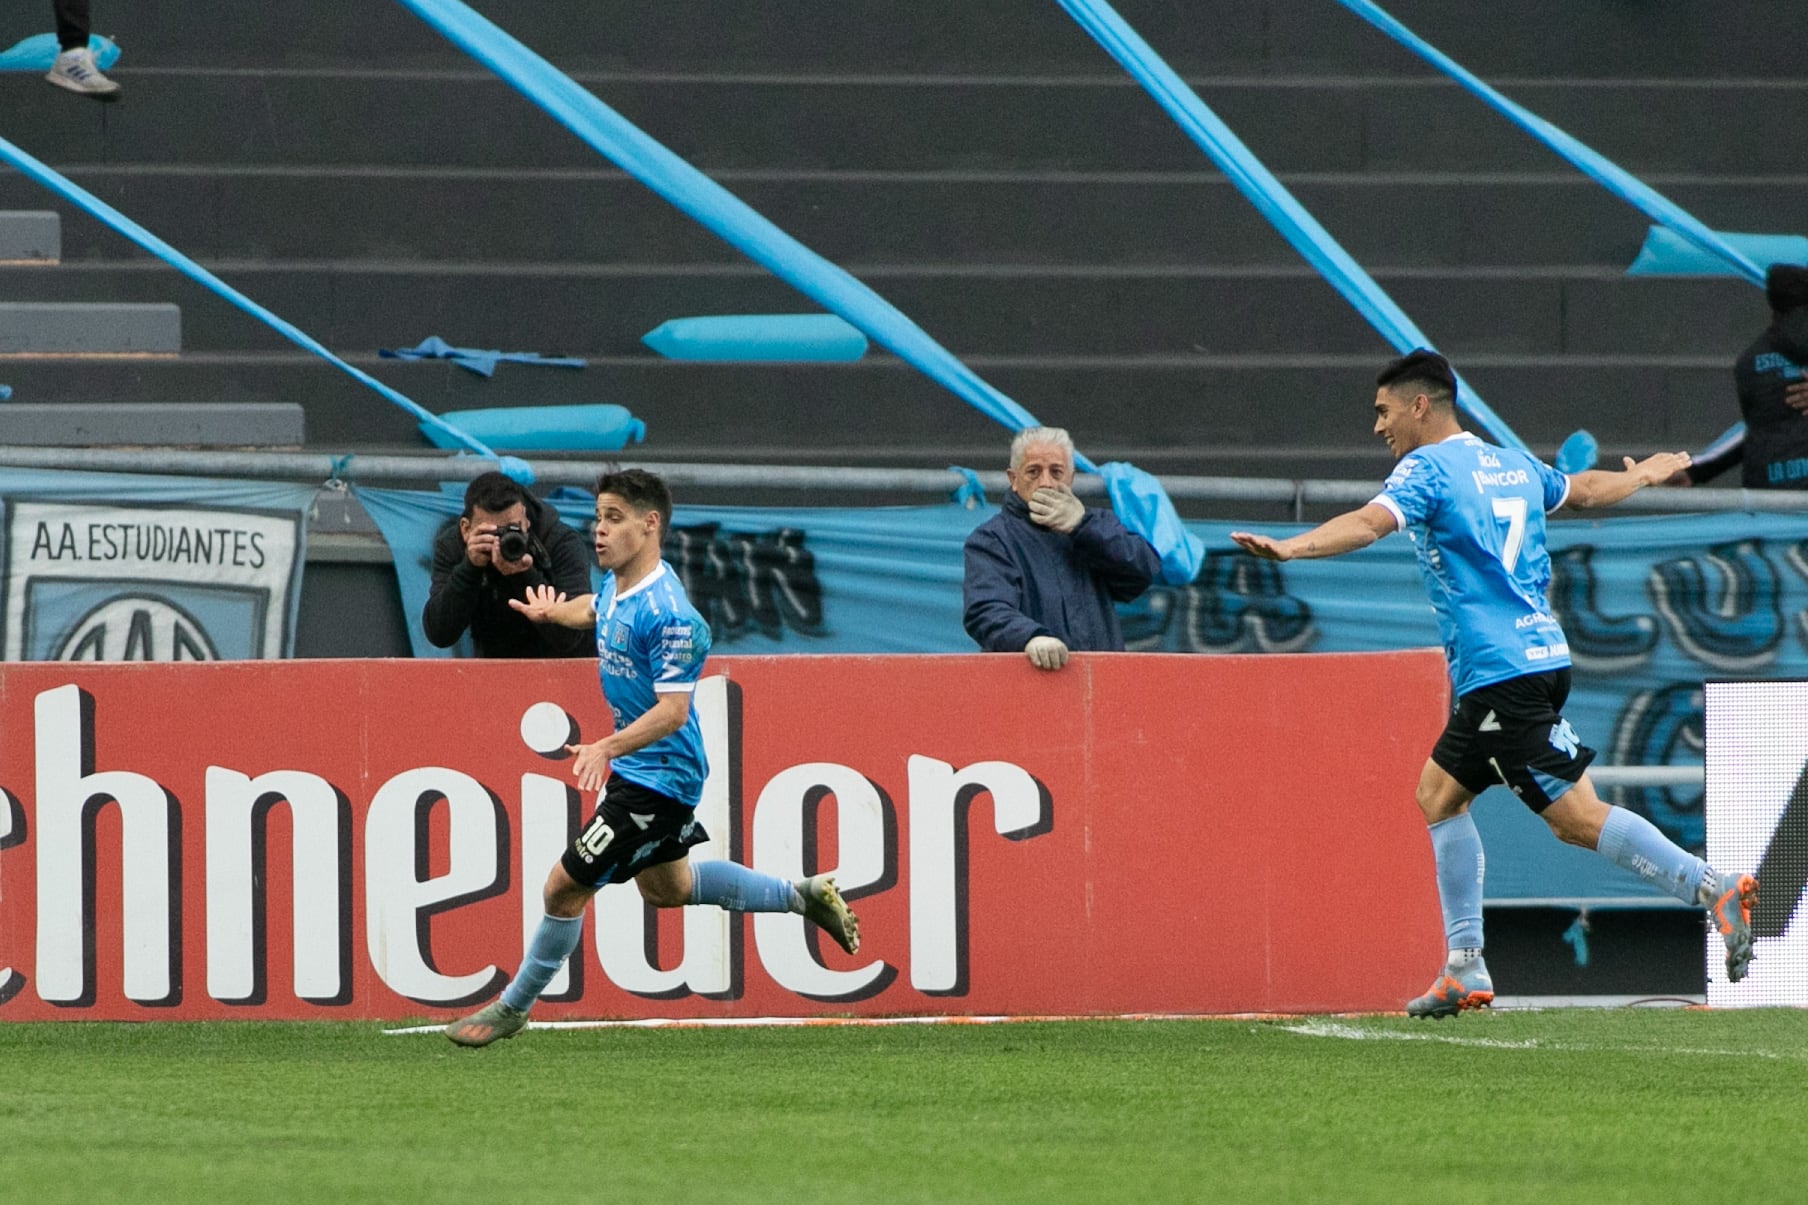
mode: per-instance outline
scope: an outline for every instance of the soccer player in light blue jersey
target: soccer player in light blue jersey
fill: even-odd
[[[1594,851],[1686,903],[1706,909],[1725,942],[1728,980],[1743,979],[1753,951],[1750,919],[1758,884],[1749,874],[1725,875],[1670,842],[1644,816],[1601,802],[1586,771],[1595,756],[1560,713],[1570,688],[1570,660],[1564,633],[1545,600],[1550,576],[1545,515],[1562,507],[1591,508],[1612,505],[1645,486],[1661,484],[1689,464],[1686,453],[1662,453],[1637,462],[1626,457],[1624,471],[1557,472],[1525,452],[1496,447],[1463,430],[1456,415],[1456,379],[1445,358],[1423,348],[1389,364],[1378,377],[1374,428],[1399,460],[1380,493],[1368,504],[1286,540],[1233,531],[1230,538],[1251,554],[1278,561],[1333,556],[1360,549],[1399,529],[1413,541],[1424,585],[1437,616],[1457,703],[1421,774],[1415,798],[1429,825],[1447,941],[1447,962],[1429,991],[1406,1005],[1410,1016],[1438,1018],[1489,1005],[1495,993],[1482,956],[1483,848],[1469,809],[1474,797],[1492,785],[1505,785],[1546,822],[1559,840]]]
[[[634,881],[645,900],[658,908],[710,903],[734,911],[796,912],[822,928],[849,954],[859,948],[858,922],[828,875],[817,875],[795,883],[723,860],[690,864],[687,850],[709,838],[694,816],[708,769],[691,695],[710,647],[710,631],[659,550],[671,519],[671,495],[661,478],[643,469],[610,471],[598,479],[594,547],[598,565],[608,572],[598,594],[569,598],[546,585],[509,604],[534,621],[594,629],[602,689],[613,716],[614,732],[590,744],[567,746],[581,790],[603,790],[592,818],[549,874],[544,890],[545,914],[520,967],[497,1001],[446,1028],[448,1039],[461,1046],[483,1046],[521,1031],[533,1003],[579,944],[584,912],[594,894],[606,883]]]

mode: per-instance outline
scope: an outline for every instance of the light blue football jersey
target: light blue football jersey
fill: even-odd
[[[622,594],[616,596],[614,574],[605,575],[597,593],[595,630],[601,686],[618,732],[653,708],[659,693],[694,691],[712,640],[708,625],[689,601],[675,573],[663,560],[653,572]],[[700,799],[708,768],[697,716],[693,708],[681,729],[611,762],[611,771],[629,781],[693,807]]]
[[[1436,616],[1457,695],[1511,678],[1560,669],[1570,664],[1566,637],[1546,603],[1551,571],[1546,545],[1545,514],[1562,506],[1569,493],[1569,479],[1527,453],[1491,445],[1465,431],[1402,456],[1374,503],[1387,508],[1414,544],[1421,575]]]

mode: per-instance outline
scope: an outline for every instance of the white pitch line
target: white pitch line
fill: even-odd
[[[1305,1036],[1357,1040],[1403,1041],[1428,1041],[1460,1046],[1503,1049],[1524,1049],[1559,1052],[1655,1054],[1718,1057],[1745,1057],[1775,1060],[1800,1060],[1808,1056],[1803,1054],[1789,1054],[1756,1048],[1740,1049],[1611,1045],[1565,1042],[1533,1038],[1517,1040],[1465,1037],[1428,1032],[1371,1029],[1332,1022],[1310,1022],[1305,1024],[1278,1026],[1284,1032]]]
[[[1300,1025],[1289,1025],[1278,1027],[1284,1032],[1305,1036],[1358,1040],[1428,1041],[1465,1046],[1506,1049],[1536,1049],[1545,1047],[1538,1039],[1513,1040],[1448,1036],[1434,1033],[1385,1030],[1374,1030],[1332,1022],[1311,1022]]]
[[[764,1017],[654,1018],[529,1022],[526,1028],[532,1030],[575,1030],[598,1029],[819,1027],[865,1027],[944,1024],[982,1025],[1039,1022],[1044,1023],[1113,1020],[1162,1021],[1199,1021],[1232,1019],[1223,1017],[1183,1014],[1125,1014],[1106,1016],[1009,1016],[997,1015],[975,1016],[835,1017]],[[444,1033],[444,1024],[386,1029],[381,1032],[388,1036]]]

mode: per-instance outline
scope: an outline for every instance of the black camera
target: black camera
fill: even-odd
[[[498,558],[504,561],[515,562],[522,560],[531,551],[530,537],[521,524],[510,524],[497,529],[496,533],[498,541]]]

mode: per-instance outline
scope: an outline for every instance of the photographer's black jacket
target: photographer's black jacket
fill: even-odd
[[[430,594],[422,614],[423,633],[434,646],[450,647],[469,629],[476,655],[485,658],[532,658],[594,656],[594,637],[591,631],[529,621],[508,606],[508,598],[522,599],[530,586],[548,584],[572,598],[591,593],[591,550],[579,533],[563,523],[553,508],[531,495],[526,499],[534,565],[524,573],[504,576],[493,568],[477,568],[467,560],[456,517],[441,529],[434,541]]]

